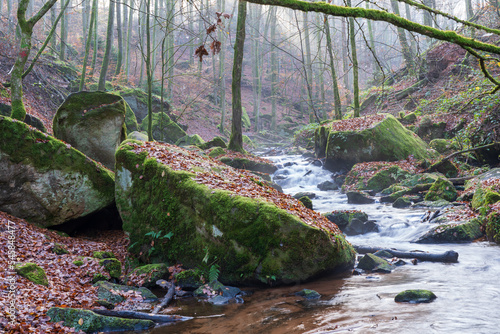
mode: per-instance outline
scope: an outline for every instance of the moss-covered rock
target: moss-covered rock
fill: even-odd
[[[208,156],[209,155],[212,158],[216,158],[225,154],[227,152],[221,147],[215,147],[211,149],[210,148]]]
[[[443,243],[466,242],[471,242],[483,236],[483,232],[480,230],[483,223],[481,219],[475,218],[465,222],[450,222],[445,224],[441,224],[438,226],[433,228],[417,239],[416,243]]]
[[[168,278],[169,274],[169,270],[167,265],[163,263],[157,264],[150,264],[138,267],[133,270],[131,274],[136,275],[145,275],[144,282],[142,286],[150,288],[156,286],[156,281],[162,279]]]
[[[202,271],[197,269],[188,269],[190,270],[185,270],[178,273],[174,276],[178,286],[179,286],[183,289],[188,290],[195,290],[204,284]]]
[[[62,255],[67,254],[69,253],[65,246],[61,244],[57,243],[56,242],[52,248],[52,252],[58,255]]]
[[[223,148],[223,149],[227,148],[227,146],[223,139],[220,137],[214,137],[213,139],[207,142],[197,145],[199,147],[204,150],[211,149],[209,148],[216,147]]]
[[[113,304],[117,304],[125,300],[125,296],[121,296],[131,291],[135,292],[140,294],[144,301],[149,302],[153,302],[159,299],[151,291],[144,287],[137,287],[121,285],[112,283],[105,281],[100,281],[94,284],[97,288],[97,296],[99,300],[104,300]]]
[[[377,272],[390,273],[395,268],[390,264],[386,260],[371,253],[367,253],[360,259],[357,268],[367,271]]]
[[[63,321],[64,326],[70,327],[89,333],[117,331],[136,331],[143,330],[154,327],[155,323],[150,320],[127,319],[108,316],[102,316],[88,310],[84,310],[68,308],[51,307],[47,313],[53,323]]]
[[[373,190],[379,192],[394,184],[399,182],[409,177],[410,173],[404,170],[398,166],[392,166],[387,169],[383,169],[377,172],[377,173],[367,180],[366,189]]]
[[[403,115],[399,120],[401,123],[406,125],[415,123],[417,119],[417,117],[415,113],[413,112],[410,113],[406,115]]]
[[[113,252],[107,251],[94,251],[93,253],[93,257],[99,259],[108,259],[115,258],[116,260],[116,257]]]
[[[128,103],[125,102],[126,111],[125,114],[125,124],[127,131],[127,133],[131,133],[139,130],[139,125],[136,118],[135,114],[128,104]]]
[[[194,145],[199,146],[199,145],[204,143],[205,141],[197,134],[193,134],[195,135],[187,135],[181,138],[176,141],[175,145],[180,146],[187,146]]]
[[[104,274],[98,273],[94,273],[92,279],[92,284],[94,284],[103,281],[108,281],[110,278]]]
[[[313,204],[310,198],[306,196],[303,196],[299,198],[299,200],[305,207],[309,209],[313,209]]]
[[[85,263],[81,260],[74,260],[73,263],[74,265],[78,266],[78,267],[83,265]]]
[[[371,127],[360,131],[334,131],[325,127],[321,127],[316,131],[315,140],[317,141],[316,145],[316,153],[317,157],[326,156],[325,165],[328,169],[338,170],[345,168],[350,168],[357,163],[369,161],[395,161],[405,159],[412,155],[417,159],[423,159],[434,155],[425,142],[424,142],[413,133],[404,128],[393,116],[384,114],[384,119]],[[325,153],[321,152],[322,146],[326,142]]]
[[[427,142],[431,141],[438,138],[444,138],[445,134],[446,122],[440,122],[434,123],[430,116],[424,116],[420,121],[415,130],[416,134],[421,138]]]
[[[493,241],[500,244],[500,213],[494,211],[489,214],[485,220],[486,220],[486,235],[488,239],[488,240]]]
[[[370,204],[375,202],[375,199],[365,192],[361,191],[350,191],[346,193],[348,200],[349,205],[350,204]]]
[[[278,207],[270,201],[243,196],[236,192],[209,187],[204,182],[196,181],[198,177],[224,178],[237,172],[224,165],[171,145],[151,144],[147,147],[139,142],[126,141],[117,152],[117,173],[116,192],[117,206],[123,221],[123,227],[130,235],[131,243],[138,246],[131,249],[132,254],[150,249],[150,240],[144,235],[149,232],[162,230],[172,232],[172,238],[155,242],[154,255],[162,262],[180,262],[191,268],[200,267],[207,252],[217,259],[220,270],[220,279],[224,282],[247,283],[268,282],[268,277],[276,277],[276,283],[301,281],[321,273],[352,264],[354,257],[352,248],[336,230],[326,230],[314,225],[309,225],[296,216]],[[166,165],[147,155],[152,145],[174,158]],[[197,160],[188,170],[179,170],[179,164],[188,158]],[[262,192],[272,190],[262,187]],[[253,187],[260,189],[257,182]]]
[[[119,279],[121,275],[122,269],[122,265],[120,261],[114,258],[104,258],[99,261],[99,265],[103,266],[112,278],[116,278]]]
[[[141,123],[147,118],[148,112],[147,101],[148,97],[146,92],[141,89],[137,88],[124,88],[122,89],[113,91],[113,94],[116,94],[120,96],[125,100],[132,110],[135,115],[138,122]],[[152,109],[153,113],[157,113],[161,111],[165,112],[169,112],[170,106],[167,101],[164,101],[162,106],[160,97],[153,95],[152,105]]]
[[[317,291],[309,289],[304,289],[294,294],[303,297],[310,300],[313,299],[317,299],[321,298],[321,293],[320,295]]]
[[[439,153],[441,154],[450,153],[451,151],[455,151],[459,149],[457,143],[451,140],[443,139],[433,139],[429,144],[430,147],[435,150]]]
[[[81,92],[70,94],[58,109],[53,120],[53,129],[55,137],[70,144],[91,158],[100,162],[108,168],[114,170],[114,155],[117,147],[126,137],[125,117],[126,111],[126,102],[119,96],[98,91],[96,92]]]
[[[25,278],[33,282],[33,283],[45,286],[48,286],[48,280],[46,276],[45,271],[40,267],[34,263],[26,263],[24,264],[19,264],[15,265],[15,269],[16,273]]]
[[[66,221],[88,215],[112,204],[114,200],[114,174],[65,143],[37,130],[29,127],[24,123],[5,117],[0,117],[0,184],[0,210],[45,227],[61,224]]]
[[[148,137],[147,133],[143,131],[141,132],[137,131],[133,131],[127,135],[127,138],[130,139],[142,141],[148,141]]]
[[[428,290],[406,290],[396,295],[395,300],[397,302],[420,303],[427,303],[431,302],[438,297],[432,292]]]
[[[425,197],[425,201],[436,201],[440,199],[443,199],[450,202],[456,200],[457,196],[457,192],[452,182],[444,178],[438,178],[433,184],[427,193]]]
[[[181,138],[187,136],[186,132],[165,113],[154,113],[152,119],[152,131],[153,139],[160,141],[169,143],[174,144]],[[148,119],[146,118],[141,124],[141,130],[148,132]]]
[[[353,219],[357,219],[363,222],[368,221],[368,215],[362,211],[352,210],[340,210],[336,211],[329,212],[324,214],[330,221],[334,223],[343,231]]]
[[[278,169],[274,164],[270,162],[266,162],[254,159],[252,156],[248,155],[248,157],[242,157],[226,156],[218,157],[218,160],[229,166],[234,168],[243,169],[270,174],[274,173]]]

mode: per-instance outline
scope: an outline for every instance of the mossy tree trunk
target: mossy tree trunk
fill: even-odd
[[[398,37],[402,50],[403,57],[405,62],[405,64],[410,74],[414,72],[414,65],[413,56],[410,49],[409,44],[406,37],[406,33],[404,29],[398,27],[397,29],[397,33]],[[399,3],[395,0],[391,0],[391,6],[393,10],[393,11],[396,15],[400,16]]]
[[[147,93],[148,123],[148,141],[153,141],[152,128],[152,82],[153,73],[152,69],[151,60],[151,47],[150,24],[150,8],[151,0],[147,0],[145,20],[146,20],[146,54],[142,56],[145,58],[145,62],[147,79]]]
[[[334,102],[335,118],[338,120],[342,119],[341,102],[340,98],[340,94],[338,85],[336,71],[334,61],[333,48],[332,43],[329,23],[329,19],[327,15],[324,15],[324,28],[326,37],[327,45],[327,50],[329,55],[330,61],[330,70],[332,78],[332,82],[334,97]]]
[[[56,2],[58,0],[50,0],[46,2],[34,16],[27,20],[26,15],[29,0],[20,0],[18,4],[17,17],[21,35],[20,47],[14,65],[11,75],[11,107],[12,105],[11,117],[23,121],[26,115],[26,111],[23,101],[22,77],[27,60],[31,51],[33,27],[47,12]]]
[[[125,73],[127,81],[128,81],[129,77],[130,67],[130,51],[131,39],[133,20],[133,11],[131,6],[129,10],[128,26],[127,30],[126,47],[126,54],[125,69]],[[132,6],[134,0],[130,0],[129,5]]]
[[[225,35],[223,31],[219,28],[218,34],[218,38],[222,45],[221,50],[219,54],[219,89],[220,101],[221,117],[220,128],[219,130],[221,134],[224,134],[224,127],[226,112],[226,89],[225,66],[225,58],[226,50]],[[225,12],[225,8],[226,0],[218,0],[219,7],[221,12]],[[190,53],[192,52],[192,44],[191,42]],[[190,64],[192,59],[190,55]],[[191,26],[193,24],[190,22]]]
[[[110,1],[109,3],[108,20],[105,51],[104,55],[98,84],[98,90],[104,91],[105,87],[106,77],[109,65],[112,45],[113,39],[113,35],[114,13],[114,2]]]
[[[245,26],[247,7],[247,1],[243,0],[239,0],[238,5],[238,13],[235,44],[234,49],[234,56],[232,76],[232,130],[230,140],[228,147],[231,150],[240,152],[244,152],[243,146],[242,129],[242,112],[241,89],[241,80],[243,61],[243,56],[245,36]]]
[[[94,75],[96,67],[98,48],[98,37],[99,39],[98,30],[98,16],[99,12],[98,10],[99,2],[97,2],[96,5],[96,11],[95,18],[94,22],[89,23],[94,25],[93,43],[93,53],[91,70],[89,74],[92,77]]]
[[[59,57],[62,62],[66,59],[66,49],[68,33],[68,19],[67,15],[66,8],[61,6],[61,12],[63,13],[61,19],[60,43],[60,50]]]
[[[277,8],[271,8],[270,11],[271,18],[270,23],[271,27],[270,31],[271,45],[271,100],[272,104],[271,115],[271,129],[276,131],[277,121],[277,111],[276,113],[277,105],[277,96],[278,74],[277,54],[276,45],[276,34],[277,18],[276,16]]]
[[[117,1],[116,6],[116,13],[117,29],[118,47],[117,58],[117,62],[115,72],[115,76],[119,74],[120,73],[122,68],[123,52],[123,41],[121,13],[121,3]]]

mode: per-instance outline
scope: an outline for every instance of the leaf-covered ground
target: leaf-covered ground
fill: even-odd
[[[49,319],[45,314],[50,307],[70,307],[86,309],[91,308],[96,298],[96,288],[92,286],[93,275],[98,273],[110,277],[92,256],[94,251],[112,251],[123,264],[125,260],[127,241],[123,232],[119,231],[101,233],[97,241],[62,236],[55,232],[34,226],[21,219],[16,218],[0,211],[0,333],[66,333],[75,331],[59,324],[49,323]],[[9,245],[14,245],[15,261],[21,263],[33,262],[45,270],[49,283],[48,287],[36,284],[16,274],[12,274],[9,269]],[[15,307],[17,311],[15,315],[15,325],[8,325],[9,283],[11,278],[15,278]],[[61,245],[70,253],[61,255],[54,254],[53,249],[56,243]],[[81,260],[84,265],[78,266],[72,263],[77,260]],[[13,230],[13,242],[9,243],[9,236]]]

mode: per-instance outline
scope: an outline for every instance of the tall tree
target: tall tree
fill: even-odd
[[[45,3],[36,14],[29,19],[26,19],[26,13],[29,1],[30,0],[20,0],[18,4],[17,16],[19,28],[21,33],[20,48],[13,67],[11,75],[11,117],[23,121],[26,115],[26,110],[23,101],[22,74],[26,63],[31,51],[33,29],[35,25],[58,0],[50,0]]]
[[[349,21],[349,28],[351,52],[352,61],[353,77],[353,94],[354,104],[353,108],[354,112],[353,117],[360,117],[359,92],[359,87],[358,70],[359,70],[357,54],[357,50],[355,34],[354,18],[350,16]],[[350,8],[352,5],[351,0],[347,0],[347,4]]]
[[[121,71],[122,67],[123,53],[123,43],[122,28],[121,3],[117,1],[116,6],[116,15],[117,31],[118,45],[117,58],[117,62],[115,71],[115,75],[118,75]]]
[[[93,43],[93,53],[91,70],[89,74],[92,77],[94,75],[96,68],[98,49],[99,45],[98,40],[99,36],[98,31],[98,21],[99,9],[98,11],[99,6],[99,2],[97,2],[96,5],[96,9],[94,22],[89,23],[92,25],[93,24],[94,26]]]
[[[277,7],[270,8],[271,21],[270,19],[271,29],[270,33],[271,43],[271,104],[271,129],[276,131],[277,121],[277,94],[278,74],[277,53],[276,42],[277,12]]]
[[[87,40],[86,41],[85,53],[84,56],[82,72],[79,88],[80,91],[83,91],[85,87],[85,81],[87,66],[88,57],[89,55],[91,42],[92,38],[91,38],[94,26],[93,22],[95,19],[97,7],[97,0],[93,0],[93,2],[90,21],[91,22]]]
[[[247,1],[243,0],[238,0],[238,12],[235,43],[234,50],[234,56],[232,78],[232,130],[228,147],[231,150],[240,152],[244,152],[243,146],[242,127],[242,112],[241,89],[241,79],[243,63],[243,56],[245,36],[245,26],[247,7]]]
[[[326,36],[327,46],[327,50],[329,55],[330,65],[330,70],[332,78],[332,82],[334,97],[334,102],[335,118],[339,120],[342,119],[341,103],[339,89],[337,79],[336,71],[334,61],[333,48],[332,43],[329,23],[329,19],[327,15],[324,15],[324,28]]]
[[[63,13],[61,20],[60,41],[60,48],[59,59],[63,61],[66,60],[66,51],[67,37],[68,35],[67,30],[68,26],[67,21],[68,19],[66,9],[65,9],[61,7],[61,10]]]
[[[150,19],[150,10],[151,0],[147,0],[146,7],[146,17],[145,15],[146,23],[146,53],[147,54],[143,55],[145,61],[147,81],[147,92],[148,124],[148,141],[153,141],[152,128],[152,90],[153,72],[151,62],[151,45],[150,26],[151,28]]]
[[[110,1],[109,3],[108,20],[105,51],[103,59],[101,70],[98,83],[98,90],[104,91],[105,89],[106,76],[107,74],[109,64],[112,45],[113,39],[113,35],[114,9],[114,1]]]
[[[414,72],[414,65],[413,56],[410,47],[406,38],[406,33],[404,29],[398,27],[397,32],[398,38],[400,43],[405,64],[410,74]],[[399,4],[397,0],[391,0],[391,4],[393,11],[396,15],[400,16]]]

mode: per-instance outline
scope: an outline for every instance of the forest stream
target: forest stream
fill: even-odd
[[[248,288],[251,294],[243,298],[245,303],[216,306],[194,299],[176,300],[172,305],[174,314],[196,317],[195,319],[173,325],[162,326],[142,333],[376,333],[496,333],[499,327],[500,291],[497,281],[500,276],[500,247],[490,242],[477,242],[465,244],[416,244],[411,242],[430,228],[428,223],[421,222],[427,210],[419,209],[397,209],[388,204],[377,203],[364,205],[347,205],[347,197],[339,191],[319,191],[316,185],[331,178],[330,172],[312,164],[299,156],[269,156],[280,168],[273,176],[281,175],[286,177],[277,181],[288,195],[306,191],[314,192],[317,196],[313,200],[314,209],[320,212],[336,210],[361,210],[379,225],[379,232],[347,237],[353,245],[378,246],[408,251],[419,250],[437,253],[453,250],[459,253],[458,263],[420,262],[414,266],[408,259],[406,265],[399,266],[390,274],[365,274],[356,276],[349,273],[324,277],[304,284],[264,289]],[[415,304],[397,303],[393,300],[396,294],[407,289],[429,289],[437,295],[437,299],[430,303]],[[316,290],[322,297],[316,300],[306,300],[294,294],[304,288]],[[283,167],[286,162],[295,162],[293,166]]]

